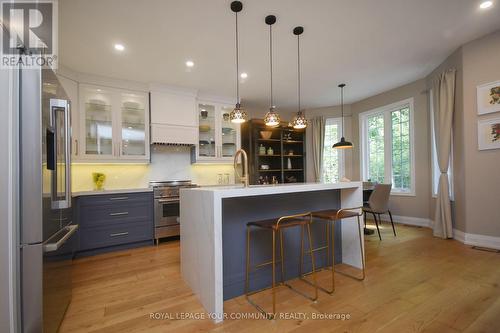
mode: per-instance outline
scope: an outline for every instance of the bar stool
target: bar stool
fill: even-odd
[[[317,271],[325,270],[329,268],[330,256],[331,258],[331,290],[318,285],[319,289],[331,295],[335,292],[335,284],[334,249],[334,230],[335,222],[342,220],[342,219],[356,217],[358,225],[358,232],[360,251],[362,262],[362,273],[361,278],[344,272],[338,271],[336,272],[355,279],[361,281],[365,279],[365,260],[363,250],[361,231],[361,223],[360,218],[363,214],[362,207],[355,207],[353,208],[346,208],[337,210],[337,209],[317,211],[312,213],[313,217],[318,219],[326,224],[326,245],[312,249],[313,253],[322,250],[326,250],[327,256],[327,262],[325,266],[316,270]],[[312,284],[304,277],[312,273],[311,272],[302,274],[302,268],[299,272],[302,280],[310,284]],[[331,238],[331,245],[330,242],[330,236]]]
[[[245,296],[249,303],[254,306],[257,310],[266,315],[268,319],[274,319],[276,314],[276,287],[281,286],[285,286],[314,302],[318,297],[318,289],[316,283],[315,271],[316,271],[312,245],[312,240],[310,228],[312,221],[312,213],[307,213],[285,216],[275,219],[255,221],[247,223],[246,275],[245,282]],[[301,260],[302,262],[304,252],[303,248],[304,228],[307,229],[309,248],[309,255],[311,256],[312,270],[310,273],[313,277],[315,292],[314,297],[309,296],[286,283],[284,279],[285,275],[283,229],[293,227],[301,227]],[[262,263],[257,264],[252,267],[250,264],[250,245],[251,235],[250,231],[252,227],[270,230],[272,231],[272,260]],[[268,265],[272,265],[272,286],[251,292],[249,290],[249,274],[251,269],[258,269]],[[250,299],[250,296],[270,288],[272,289],[272,316],[256,303]],[[281,283],[276,286],[275,268],[277,262],[281,262]],[[279,233],[280,243],[280,260],[276,261],[276,234]]]

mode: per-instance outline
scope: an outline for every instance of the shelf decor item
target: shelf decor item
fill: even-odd
[[[478,86],[477,89],[477,111],[479,115],[497,112],[500,112],[500,81],[496,81]]]
[[[260,134],[261,138],[266,140],[270,139],[272,135],[272,131],[260,131]]]
[[[239,56],[238,23],[238,13],[242,11],[244,5],[239,1],[233,1],[230,5],[231,10],[235,13],[235,30],[236,56],[236,104],[234,109],[230,112],[229,117],[231,122],[236,123],[244,123],[247,119],[247,114],[242,108],[240,103],[239,88]]]
[[[344,103],[343,99],[344,93],[343,95],[344,87],[347,85],[343,83],[337,87],[341,88],[341,116],[342,120],[341,133],[341,140],[338,142],[334,144],[332,148],[343,149],[348,149],[353,148],[353,144],[352,143],[345,140],[344,133]]]
[[[295,129],[303,129],[307,127],[308,122],[304,114],[301,109],[301,83],[300,78],[301,80],[300,71],[300,36],[304,30],[302,26],[298,26],[293,29],[293,34],[297,36],[297,68],[298,76],[297,74],[298,82],[298,110],[296,115],[291,122],[291,126]]]
[[[92,173],[92,174],[94,185],[94,190],[103,190],[104,188],[104,184],[106,177],[104,173],[96,172]]]
[[[269,25],[270,47],[270,54],[269,52],[270,60],[270,107],[269,112],[266,113],[264,120],[265,125],[271,127],[276,127],[280,125],[280,115],[275,111],[276,107],[274,106],[273,99],[273,76],[272,41],[272,26],[276,21],[276,16],[272,15],[268,15],[265,19],[265,24]]]
[[[267,150],[267,154],[270,155],[274,155],[274,151],[272,147],[269,147]]]
[[[259,149],[259,155],[266,155],[266,148],[262,145],[264,144],[260,144]]]
[[[496,117],[498,118],[479,120],[478,123],[478,150],[500,149],[500,117]]]

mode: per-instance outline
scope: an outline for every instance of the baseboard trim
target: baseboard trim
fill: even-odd
[[[457,229],[453,229],[454,239],[458,241],[467,245],[488,248],[493,249],[500,250],[500,237],[489,236],[476,234],[465,233]]]
[[[493,249],[500,250],[500,237],[489,236],[476,234],[466,233],[457,229],[453,229],[453,238],[458,241],[466,245],[488,248]],[[397,223],[421,227],[432,228],[433,221],[429,219],[416,217],[404,216],[393,215],[393,219],[394,223]],[[390,218],[388,214],[382,214],[381,217],[383,222],[390,222]],[[370,217],[370,214],[367,215]]]
[[[394,222],[397,223],[415,226],[424,227],[430,228],[432,224],[430,219],[422,218],[415,217],[405,216],[392,215],[393,219]],[[390,222],[390,218],[388,214],[381,214],[381,218],[383,222],[384,221]],[[368,217],[370,217],[370,214],[368,214]]]

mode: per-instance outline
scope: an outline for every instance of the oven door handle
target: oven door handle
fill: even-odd
[[[178,203],[179,201],[178,197],[173,199],[157,199],[157,202],[160,203]]]

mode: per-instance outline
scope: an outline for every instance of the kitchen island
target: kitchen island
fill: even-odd
[[[184,279],[196,294],[207,311],[214,316],[215,321],[221,321],[223,317],[223,301],[242,295],[244,291],[246,248],[246,226],[247,222],[318,210],[357,207],[362,206],[362,182],[343,182],[330,184],[310,183],[243,187],[243,186],[205,187],[180,190],[181,258],[181,272]],[[358,233],[356,220],[351,218],[335,225],[335,264],[343,263],[359,268],[363,267],[359,249]],[[298,276],[298,264],[300,249],[300,230],[293,228],[285,232],[285,254],[286,280]],[[264,230],[254,231],[252,238],[252,263],[268,260],[271,256],[271,232]],[[251,273],[251,290],[271,285],[271,267]],[[315,246],[326,242],[324,225],[320,223],[313,223],[312,233]],[[317,253],[315,257],[317,266],[321,267],[325,262],[325,254]],[[306,257],[308,261],[303,268],[310,269],[310,258]]]

